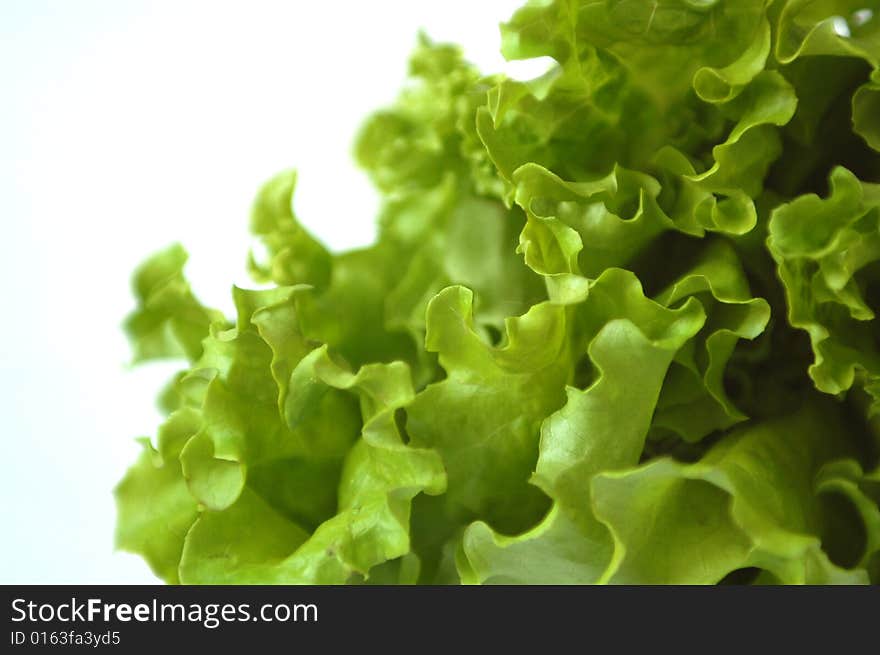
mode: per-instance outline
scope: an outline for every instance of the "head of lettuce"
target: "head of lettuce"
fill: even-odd
[[[188,363],[160,395],[168,418],[117,488],[119,547],[139,554],[169,583],[433,583],[816,584],[880,582],[880,320],[880,2],[873,0],[540,0],[522,7],[501,29],[502,52],[508,59],[553,58],[548,73],[527,82],[480,74],[454,48],[421,40],[410,62],[410,79],[396,104],[371,116],[357,139],[356,156],[383,195],[378,240],[370,248],[332,254],[301,227],[291,207],[296,175],[282,172],[258,192],[250,223],[267,256],[248,260],[260,290],[232,289],[237,315],[228,317],[199,303],[182,274],[187,254],[176,245],[147,259],[134,276],[138,306],[126,323],[137,360],[178,356]]]

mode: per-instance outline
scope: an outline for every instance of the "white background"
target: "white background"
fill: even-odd
[[[455,40],[485,72],[508,70],[499,54],[498,22],[507,19],[522,0],[470,0],[225,2],[90,0],[0,0],[0,332],[0,507],[0,583],[144,583],[156,580],[139,557],[113,551],[115,512],[111,491],[138,452],[134,437],[153,434],[160,417],[154,405],[155,393],[178,365],[165,363],[127,370],[128,345],[118,326],[134,304],[129,289],[130,270],[147,254],[178,239],[191,253],[188,274],[201,300],[230,312],[229,287],[244,282],[248,208],[259,184],[278,170],[294,167],[301,171],[295,206],[305,225],[336,250],[370,242],[377,200],[364,175],[355,168],[349,156],[351,140],[364,115],[394,99],[420,26],[437,40]]]

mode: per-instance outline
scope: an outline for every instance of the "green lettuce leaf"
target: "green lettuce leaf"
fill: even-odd
[[[186,535],[198,515],[197,504],[188,491],[177,457],[183,445],[199,427],[199,414],[190,410],[182,410],[170,417],[159,432],[158,451],[146,440],[142,440],[143,450],[139,458],[115,489],[118,514],[116,543],[119,548],[142,555],[156,574],[170,583],[179,582],[178,567]]]
[[[567,386],[565,405],[541,423],[540,452],[532,481],[554,501],[553,509],[534,528],[516,536],[501,535],[484,522],[473,523],[465,533],[459,558],[459,571],[464,582],[527,583],[589,583],[600,581],[613,548],[608,530],[597,521],[590,508],[590,480],[603,469],[637,464],[663,380],[676,351],[702,327],[706,317],[698,300],[691,299],[678,309],[667,309],[644,297],[638,279],[623,270],[610,269],[592,284],[584,304],[578,307],[577,342],[596,374],[595,381],[584,390]],[[637,367],[639,375],[630,375]]]
[[[788,317],[791,324],[809,333],[814,357],[809,372],[818,390],[839,395],[853,386],[857,372],[866,377],[867,387],[872,391],[880,373],[880,352],[876,347],[874,312],[865,295],[877,273],[871,264],[880,258],[880,186],[861,182],[848,170],[838,167],[830,176],[831,192],[828,198],[822,199],[813,194],[803,196],[778,207],[770,220],[768,246],[778,266],[778,273],[788,300]]]
[[[183,270],[188,255],[178,243],[150,257],[140,266],[134,275],[133,288],[139,307],[126,319],[125,326],[133,348],[135,362],[161,358],[185,357],[192,362],[200,357],[202,350],[202,340],[207,337],[211,325],[216,322],[224,323],[223,315],[218,312],[205,307],[196,299],[183,275]]]
[[[457,48],[420,35],[399,97],[366,119],[353,154],[381,195],[376,243],[337,253],[310,235],[294,209],[295,172],[283,171],[258,190],[249,218],[256,241],[247,265],[260,290],[233,287],[234,321],[200,304],[182,273],[188,255],[176,244],[150,258],[134,273],[135,308],[125,323],[136,361],[172,356],[186,362],[159,396],[166,419],[116,489],[118,547],[138,553],[168,583],[203,584],[594,584],[844,584],[880,582],[880,342],[875,318],[880,294],[880,5],[874,0],[532,0],[501,25],[501,52],[509,60],[543,58],[544,73],[530,80],[481,74]]]
[[[722,241],[710,245],[694,267],[656,298],[664,306],[674,306],[683,299],[694,296],[699,298],[707,314],[707,320],[703,329],[677,353],[664,383],[651,426],[658,431],[670,431],[687,441],[695,441],[717,430],[725,430],[748,418],[731,401],[723,384],[726,367],[740,339],[755,339],[762,333],[770,318],[770,307],[764,299],[752,298],[744,272],[734,250]]]
[[[877,110],[880,105],[880,25],[877,20],[861,20],[858,13],[867,10],[880,11],[878,3],[862,0],[787,0],[779,15],[778,32],[775,51],[777,59],[786,65],[802,57],[819,56],[851,57],[864,60],[871,68],[870,79],[864,82],[851,97],[853,129],[875,150],[880,151],[880,114]],[[840,20],[847,29],[841,33]]]
[[[450,481],[446,497],[449,512],[463,521],[480,517],[511,530],[523,527],[546,511],[546,500],[538,490],[526,484],[537,457],[538,431],[542,418],[563,404],[563,383],[570,373],[570,358],[567,351],[567,322],[564,308],[547,303],[535,306],[524,316],[508,320],[500,346],[491,345],[474,330],[472,293],[461,287],[451,287],[436,295],[428,307],[426,349],[439,353],[439,360],[446,372],[446,378],[425,388],[407,410],[407,431],[414,445],[433,449],[441,455]]]
[[[597,516],[614,535],[615,553],[605,577],[610,583],[711,584],[740,569],[756,568],[771,574],[773,582],[793,584],[868,583],[867,573],[862,569],[837,566],[822,549],[823,522],[827,520],[817,499],[817,491],[827,492],[829,483],[815,485],[821,464],[849,452],[846,430],[835,416],[835,410],[814,402],[797,414],[734,432],[694,464],[684,464],[662,458],[633,470],[602,473],[593,479],[593,501]]]

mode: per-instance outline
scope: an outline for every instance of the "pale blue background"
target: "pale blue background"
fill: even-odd
[[[113,552],[114,507],[111,490],[137,453],[133,438],[153,433],[160,418],[152,402],[157,390],[177,365],[163,364],[127,372],[128,347],[118,325],[132,305],[128,282],[131,268],[152,250],[178,239],[192,252],[189,274],[197,293],[208,303],[230,311],[228,291],[233,282],[246,283],[243,264],[249,243],[246,231],[248,209],[257,186],[276,171],[293,166],[301,171],[295,206],[304,223],[336,249],[370,242],[377,198],[349,157],[350,141],[364,114],[394,98],[419,26],[438,39],[455,39],[485,71],[529,75],[524,69],[506,68],[498,52],[498,22],[508,17],[521,0],[372,0],[368,2],[227,2],[88,0],[0,0],[0,274],[3,310],[0,331],[0,393],[2,537],[0,541],[0,583],[142,583],[156,580],[138,557]]]

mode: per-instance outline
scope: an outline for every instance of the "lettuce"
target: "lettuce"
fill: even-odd
[[[549,72],[528,82],[480,74],[455,47],[420,38],[401,97],[368,119],[357,139],[355,155],[382,194],[378,239],[371,247],[334,254],[304,230],[293,209],[296,173],[283,171],[258,191],[250,220],[262,255],[250,254],[249,269],[260,289],[233,288],[234,318],[200,304],[184,277],[186,254],[177,244],[145,261],[134,276],[137,307],[125,323],[137,361],[177,357],[187,364],[160,395],[167,419],[116,489],[119,547],[140,554],[167,583],[500,584],[844,584],[880,582],[880,240],[880,3],[870,0],[535,0],[501,26],[501,48],[507,59],[552,58]]]

